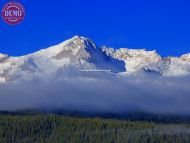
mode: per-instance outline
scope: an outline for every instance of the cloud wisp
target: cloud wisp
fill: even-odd
[[[146,75],[146,73],[128,76],[118,76],[106,73],[96,73],[71,72],[67,73],[61,73],[58,77],[46,79],[47,80],[38,79],[27,81],[22,81],[14,83],[0,84],[0,110],[3,111],[7,110],[12,111],[30,109],[39,109],[52,110],[56,109],[71,110],[90,112],[113,113],[126,113],[132,111],[137,111],[168,114],[190,115],[190,108],[189,104],[190,100],[190,76],[180,77],[164,77],[152,74]]]

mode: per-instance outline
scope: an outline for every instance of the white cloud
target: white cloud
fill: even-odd
[[[100,72],[100,73],[73,72],[65,73],[58,75],[59,78],[42,80],[37,79],[32,81],[22,81],[15,83],[9,83],[0,85],[0,110],[12,110],[35,109],[43,109],[50,110],[57,109],[70,110],[87,111],[92,112],[94,111],[99,112],[126,113],[130,111],[143,111],[155,113],[190,114],[189,102],[190,102],[190,76],[182,77],[177,77],[173,78],[169,77],[164,77],[157,75],[138,74],[138,76],[134,76],[122,77]]]

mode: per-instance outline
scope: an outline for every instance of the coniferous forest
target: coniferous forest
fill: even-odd
[[[136,121],[112,119],[106,119],[94,117],[89,118],[73,117],[68,117],[61,115],[6,115],[0,115],[0,143],[190,143],[190,124],[186,123],[165,123],[140,121]]]

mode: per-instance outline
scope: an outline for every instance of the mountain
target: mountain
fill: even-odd
[[[146,66],[151,65],[149,64],[157,62],[162,59],[161,58],[160,55],[157,54],[156,51],[147,51],[144,49],[129,49],[125,48],[117,49],[102,47],[103,51],[108,55],[117,59],[122,60],[125,62],[126,66],[127,72],[134,72],[141,69]]]
[[[164,58],[159,61],[155,63],[150,64],[149,66],[145,67],[145,70],[150,71],[154,71],[159,73],[165,76],[181,76],[186,75],[190,73],[190,62],[179,59],[181,58],[173,57],[166,57],[168,58]]]
[[[128,49],[126,48],[116,49],[105,47],[97,47],[95,43],[91,40],[87,38],[83,37],[76,36],[68,40],[55,46],[50,47],[46,49],[43,49],[34,53],[18,57],[12,57],[4,54],[0,54],[0,82],[13,81],[20,79],[26,79],[31,78],[37,76],[50,76],[55,75],[61,71],[69,68],[79,71],[103,72],[120,73],[135,73],[140,71],[143,72],[155,72],[161,75],[166,76],[174,76],[185,75],[190,73],[190,54],[183,55],[180,57],[171,57],[163,58],[158,54],[154,51],[147,51],[144,49]]]
[[[185,75],[190,74],[190,54],[186,54],[181,56],[182,57],[166,57],[162,58],[155,50],[153,51],[148,51],[144,49],[128,49],[126,48],[116,49],[104,47],[102,47],[103,52],[104,52],[108,55],[117,59],[122,60],[125,62],[127,71],[129,73],[134,73],[138,71],[151,72],[157,73],[164,76],[181,76]]]
[[[114,58],[110,56],[108,56],[89,39],[83,37],[75,36],[75,37],[57,45],[46,49],[43,49],[37,52],[23,56],[19,57],[9,57],[6,55],[0,54],[0,82],[11,81],[19,79],[26,79],[30,78],[34,76],[46,76],[55,75],[59,72],[65,69],[70,68],[80,71],[84,70],[85,71],[97,71],[97,70],[101,71],[117,73],[121,72],[125,72],[125,63],[122,61]]]

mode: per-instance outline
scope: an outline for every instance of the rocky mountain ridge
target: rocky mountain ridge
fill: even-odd
[[[11,57],[4,54],[0,54],[0,82],[14,81],[20,79],[26,79],[31,78],[34,76],[38,76],[38,77],[46,75],[47,76],[56,75],[61,69],[61,71],[68,68],[72,68],[79,71],[85,70],[86,71],[92,71],[96,72],[101,71],[109,71],[115,74],[120,73],[134,73],[139,71],[146,72],[155,72],[161,75],[166,76],[182,76],[190,73],[190,54],[186,54],[179,57],[171,57],[163,58],[158,54],[154,51],[148,51],[144,49],[129,49],[125,48],[117,49],[105,47],[100,48],[91,40],[87,38],[83,37],[76,36],[64,42],[46,49],[43,49],[34,53],[18,57]]]

